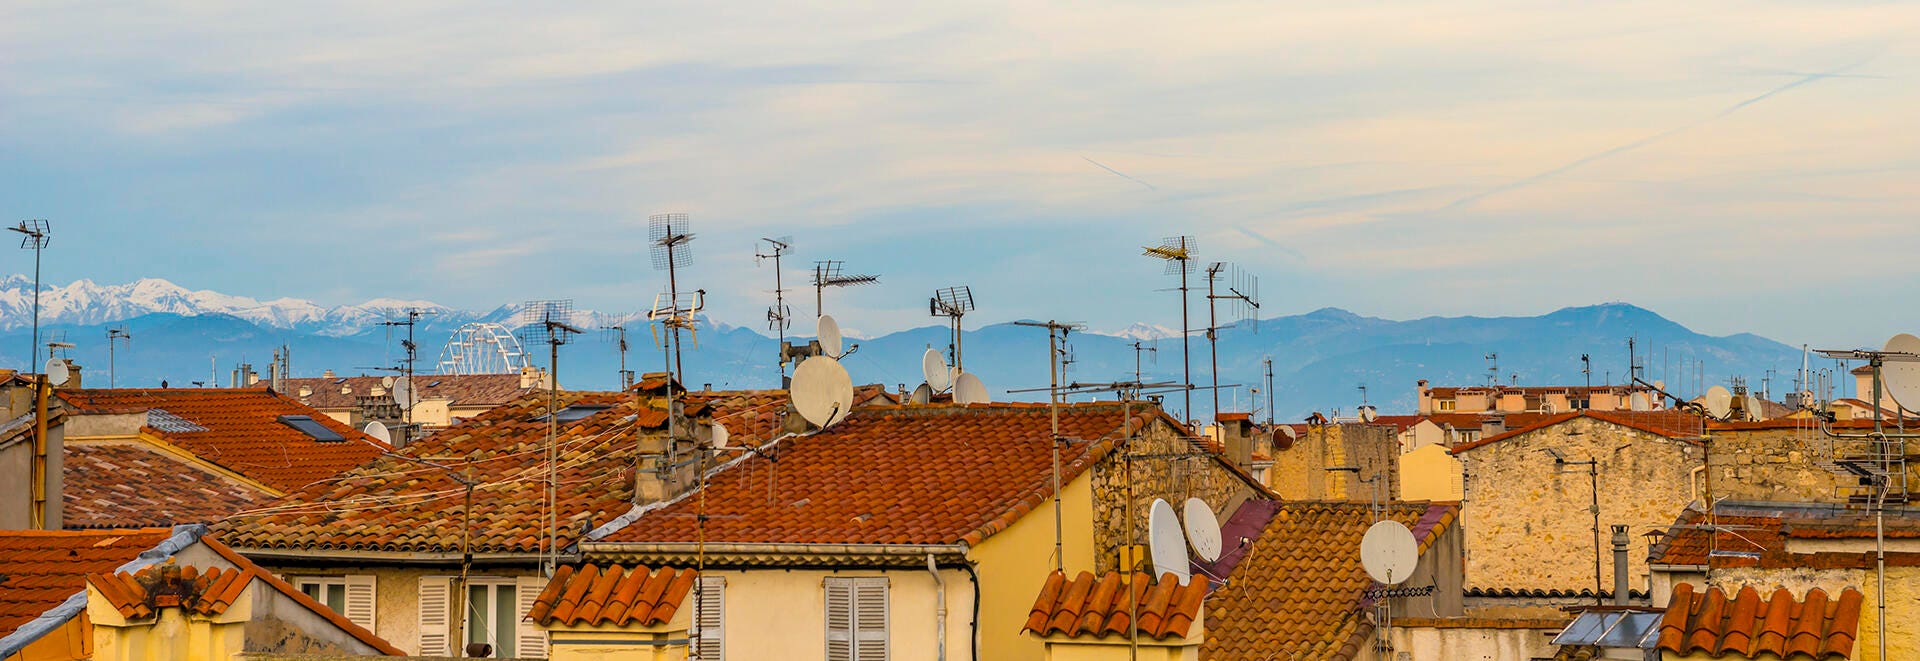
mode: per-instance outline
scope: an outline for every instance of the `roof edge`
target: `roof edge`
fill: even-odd
[[[85,611],[87,604],[87,589],[83,583],[82,588],[58,605],[44,612],[0,640],[0,659],[11,658],[33,642],[58,629]],[[172,535],[151,549],[142,552],[135,558],[116,568],[114,572],[135,572],[156,564],[201,540],[209,528],[203,524],[173,526]]]

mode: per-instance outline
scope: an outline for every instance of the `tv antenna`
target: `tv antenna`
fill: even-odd
[[[1490,352],[1485,355],[1485,359],[1488,363],[1488,386],[1492,388],[1498,388],[1499,384],[1499,372],[1497,360],[1498,356],[1497,352]]]
[[[1143,378],[1142,361],[1143,354],[1150,354],[1154,357],[1149,361],[1157,365],[1157,340],[1144,341],[1136,340],[1131,343],[1135,358],[1134,382],[1141,382]]]
[[[781,269],[782,257],[792,251],[792,237],[787,236],[778,238],[761,238],[767,245],[768,252],[755,251],[756,263],[765,259],[773,260],[776,285],[775,289],[776,303],[766,311],[769,328],[777,333],[779,342],[783,349],[778,361],[781,387],[788,387],[786,368],[788,358],[784,349],[786,342],[785,332],[791,327],[791,311],[784,301],[783,275]]]
[[[1071,331],[1085,328],[1084,324],[1049,321],[1045,322],[1015,321],[1014,325],[1047,329],[1049,342],[1049,369],[1050,375],[1049,398],[1050,435],[1052,451],[1052,481],[1054,505],[1056,570],[1064,571],[1062,517],[1060,447],[1065,441],[1059,430],[1060,379],[1065,366],[1065,353],[1062,347]],[[959,317],[955,315],[956,329]]]
[[[109,388],[117,388],[117,369],[116,346],[123,341],[130,350],[132,335],[128,329],[123,325],[107,329],[107,340],[109,351]]]
[[[530,366],[529,358],[521,342],[508,327],[498,323],[475,322],[463,325],[454,331],[441,351],[437,367],[441,375],[504,374],[516,373]]]
[[[1216,302],[1223,300],[1232,301],[1235,323],[1252,319],[1254,333],[1258,333],[1258,310],[1260,306],[1257,277],[1247,274],[1236,266],[1223,276],[1228,269],[1225,262],[1214,262],[1208,266],[1206,272],[1209,324],[1206,333],[1210,351],[1213,414],[1217,417],[1220,412],[1219,400],[1220,394],[1218,355],[1218,332],[1221,328],[1218,322]],[[1226,293],[1218,293],[1217,284],[1223,277],[1231,279]]]
[[[1263,358],[1264,375],[1266,382],[1267,410],[1267,423],[1269,427],[1273,426],[1275,421],[1274,406],[1274,385],[1273,362],[1271,357]]]
[[[650,218],[650,239],[652,243],[652,259],[655,270],[666,270],[669,275],[669,295],[673,302],[675,317],[684,311],[688,316],[684,324],[690,326],[692,322],[691,314],[703,306],[696,305],[690,310],[683,309],[677,285],[677,272],[679,268],[691,266],[693,259],[689,244],[695,237],[689,230],[689,216],[684,213],[653,214]],[[668,323],[674,361],[672,372],[684,375],[679,338],[680,323]],[[655,313],[661,312],[656,302]]]
[[[1187,392],[1183,393],[1183,417],[1191,419],[1191,392],[1193,381],[1191,376],[1189,302],[1189,278],[1194,270],[1192,261],[1197,252],[1197,242],[1190,235],[1165,238],[1159,246],[1145,247],[1143,255],[1163,260],[1165,264],[1165,275],[1179,274],[1180,280],[1178,290],[1180,294],[1183,383],[1187,388]]]
[[[410,386],[413,380],[418,351],[414,331],[421,318],[436,312],[410,307],[402,311],[404,318],[397,320],[386,320],[379,324],[390,329],[397,327],[405,327],[407,336],[401,341],[405,352],[401,371],[406,383]],[[413,426],[412,410],[416,399],[409,389],[395,388],[396,400],[403,409],[405,425],[410,433]],[[398,397],[405,389],[407,397]]]
[[[1580,360],[1582,364],[1582,374],[1585,379],[1586,397],[1591,398],[1591,366],[1589,354],[1584,353],[1580,355]]]
[[[41,285],[40,281],[42,252],[50,241],[50,225],[46,219],[21,220],[18,225],[7,229],[23,234],[20,248],[34,250],[34,288],[32,314],[32,329],[26,369],[31,370],[31,365],[40,348],[39,333],[40,299]]]
[[[572,336],[584,332],[570,323],[573,311],[573,301],[568,299],[529,301],[522,308],[522,329],[529,344],[545,344],[549,347],[548,390],[546,460],[548,471],[544,505],[549,523],[543,532],[546,569],[550,575],[557,560],[557,421],[559,411],[557,394],[559,347],[569,342]]]
[[[974,300],[968,285],[959,285],[935,290],[929,302],[930,315],[937,317],[949,317],[952,330],[952,341],[951,346],[954,370],[958,373],[964,373],[962,354],[962,318],[966,313],[975,310]]]
[[[623,391],[631,388],[634,384],[634,371],[627,368],[627,354],[630,348],[628,340],[628,328],[624,323],[600,327],[602,331],[607,331],[614,344],[619,356],[619,366],[618,373],[620,377]]]
[[[816,291],[816,316],[823,314],[823,290],[828,287],[851,287],[877,283],[880,276],[869,274],[844,274],[844,262],[837,260],[823,260],[814,262],[812,278],[813,285]]]

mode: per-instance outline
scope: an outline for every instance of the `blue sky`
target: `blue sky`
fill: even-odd
[[[337,305],[385,295],[481,309],[522,299],[568,297],[601,310],[643,309],[664,284],[645,254],[648,213],[688,211],[699,237],[689,282],[708,288],[714,315],[744,323],[761,317],[773,276],[751,259],[755,237],[794,235],[796,279],[807,260],[833,258],[883,276],[883,286],[830,294],[844,325],[870,333],[923,324],[932,288],[967,282],[977,292],[980,322],[1032,317],[1084,320],[1098,327],[1178,323],[1160,270],[1138,247],[1181,232],[1198,236],[1204,258],[1234,262],[1262,276],[1268,316],[1336,306],[1379,317],[1534,314],[1569,305],[1628,300],[1711,334],[1752,331],[1784,341],[1857,344],[1920,327],[1915,306],[1883,304],[1920,292],[1920,188],[1913,185],[1920,163],[1920,6],[1898,3],[1454,3],[1347,6],[1343,3],[952,3],[822,7],[815,3],[198,3],[146,4],[9,3],[0,18],[0,196],[10,217],[53,219],[59,259],[47,279],[119,282],[145,276],[256,298],[299,297]]]

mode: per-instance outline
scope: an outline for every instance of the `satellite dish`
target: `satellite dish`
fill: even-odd
[[[987,403],[991,401],[989,394],[984,384],[978,377],[971,373],[961,373],[955,381],[953,388],[955,402],[962,404]]]
[[[1746,418],[1750,421],[1759,421],[1763,419],[1764,415],[1764,410],[1761,398],[1756,395],[1749,394],[1745,399],[1745,407]]]
[[[364,426],[363,431],[365,434],[384,443],[392,444],[392,436],[388,427],[379,421],[371,421]]]
[[[714,449],[725,449],[728,445],[730,434],[727,428],[721,423],[716,421],[711,423],[710,440],[711,444]]]
[[[806,358],[795,370],[791,386],[790,395],[794,408],[808,422],[818,427],[825,428],[845,418],[850,411],[854,396],[850,374],[834,359],[823,356]]]
[[[411,408],[417,399],[408,377],[402,376],[393,381],[390,394],[394,402],[404,409]]]
[[[1920,363],[1912,360],[1893,359],[1884,361],[1880,370],[1885,391],[1901,408],[1909,410],[1920,410]],[[1903,333],[1890,338],[1883,348],[1884,352],[1897,352],[1913,354],[1920,354],[1920,337]]]
[[[830,357],[837,358],[843,356],[844,343],[842,334],[836,320],[829,315],[819,315],[817,326],[817,336],[823,352]]]
[[[926,384],[935,392],[945,391],[953,385],[953,374],[939,351],[929,348],[923,355],[923,372]]]
[[[911,393],[909,402],[913,404],[929,404],[935,390],[928,384],[924,383],[919,386]]]
[[[1291,448],[1297,439],[1297,432],[1289,425],[1280,425],[1275,430],[1273,436],[1274,445],[1275,449],[1283,451]]]
[[[1177,518],[1171,505],[1163,499],[1156,498],[1151,505],[1149,517],[1150,553],[1156,579],[1167,574],[1173,574],[1183,586],[1191,576],[1185,541]]]
[[[1358,411],[1360,419],[1365,423],[1373,423],[1378,417],[1376,408],[1370,405],[1362,405]]]
[[[1635,392],[1630,399],[1630,409],[1633,411],[1645,411],[1649,410],[1649,405],[1645,393]]]
[[[1200,498],[1189,498],[1184,505],[1186,535],[1195,554],[1209,563],[1217,561],[1222,553],[1222,538],[1219,522],[1209,506]]]
[[[70,369],[64,360],[57,358],[50,358],[45,365],[44,371],[48,384],[55,387],[63,386],[71,377]]]
[[[1394,585],[1406,581],[1415,570],[1418,560],[1418,544],[1408,527],[1396,521],[1383,520],[1370,527],[1363,538],[1360,549],[1363,566],[1370,577],[1383,584]]]
[[[1702,398],[1702,404],[1710,415],[1715,418],[1723,419],[1727,417],[1731,410],[1732,395],[1725,387],[1716,385],[1709,388]]]
[[[1665,390],[1665,384],[1664,380],[1656,380],[1653,385],[1656,390]]]

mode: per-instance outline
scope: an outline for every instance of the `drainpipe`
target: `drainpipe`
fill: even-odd
[[[927,568],[936,585],[936,625],[937,661],[946,661],[946,632],[947,608],[945,584],[939,573],[935,560],[935,555],[930,552],[927,556]]]
[[[1626,606],[1629,602],[1630,588],[1629,584],[1628,557],[1629,540],[1626,525],[1612,525],[1612,537],[1614,564],[1614,600],[1616,605]]]

